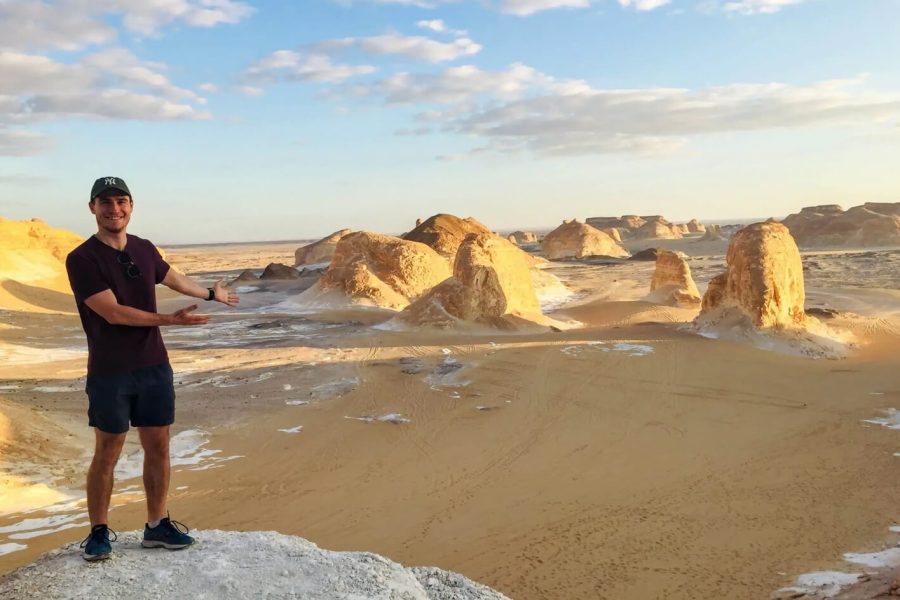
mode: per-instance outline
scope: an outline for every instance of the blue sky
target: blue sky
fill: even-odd
[[[391,233],[409,230],[416,218],[442,212],[475,217],[494,229],[552,227],[564,218],[627,214],[663,214],[673,220],[782,216],[810,204],[900,201],[900,35],[900,2],[892,0],[319,0],[288,2],[219,0],[0,0],[0,217],[35,218],[87,235],[95,227],[85,204],[93,178],[116,174],[130,183],[136,202],[131,231],[163,244],[311,238],[345,227]]]

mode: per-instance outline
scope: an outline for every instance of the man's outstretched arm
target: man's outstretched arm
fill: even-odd
[[[175,269],[170,268],[161,283],[173,290],[185,295],[205,300],[208,298],[208,288],[203,287],[188,277],[179,273]],[[220,280],[214,284],[214,300],[221,302],[229,306],[235,306],[239,303],[239,299],[238,295],[224,284],[224,280]]]
[[[170,314],[154,313],[119,304],[115,296],[109,289],[97,293],[85,299],[85,304],[109,323],[113,325],[143,326],[182,325],[200,325],[208,322],[209,316],[190,314],[199,307],[192,305]]]

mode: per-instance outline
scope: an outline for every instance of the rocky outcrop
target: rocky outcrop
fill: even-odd
[[[635,261],[656,261],[659,253],[659,249],[650,247],[637,252],[632,255],[628,260]]]
[[[478,324],[504,329],[515,328],[518,324],[542,322],[546,320],[541,313],[534,285],[531,262],[518,248],[506,240],[490,234],[469,235],[459,248],[454,264],[453,275],[413,303],[398,316],[398,320],[407,324],[445,328],[462,324]]]
[[[354,303],[370,305],[397,310],[402,309],[433,287],[451,276],[451,270],[447,260],[427,245],[395,237],[366,232],[355,232],[344,237],[339,241],[330,266],[316,285],[307,293],[335,292]]]
[[[589,225],[581,223],[576,220],[566,221],[546,236],[541,242],[542,253],[549,259],[574,258],[583,258],[596,256],[629,257],[629,252],[607,234]]]
[[[461,219],[451,214],[437,214],[424,221],[411,231],[404,235],[402,239],[423,243],[452,261],[459,247],[469,234],[493,234],[488,228],[473,218]]]
[[[259,278],[261,280],[287,280],[298,279],[300,276],[300,272],[293,268],[280,263],[269,263]]]
[[[682,254],[666,250],[660,250],[657,255],[656,266],[650,287],[651,293],[649,299],[654,302],[671,306],[690,307],[698,307],[701,303],[701,297],[691,275],[690,267]]]
[[[706,226],[696,219],[692,219],[686,224],[687,228],[690,233],[706,233]]]
[[[706,226],[706,230],[703,236],[694,241],[702,241],[706,242],[713,241],[721,241],[725,239],[722,229],[720,225],[710,225]]]
[[[321,600],[334,598],[384,600],[403,598],[413,600],[509,600],[504,595],[458,574],[431,567],[405,567],[379,555],[366,552],[339,552],[322,549],[302,538],[271,532],[233,532],[206,530],[199,533],[200,543],[188,551],[167,553],[149,552],[140,548],[141,532],[122,533],[114,547],[114,558],[102,566],[102,576],[86,566],[80,558],[77,542],[43,556],[34,563],[0,578],[0,597],[9,599],[40,598],[127,598],[131,600],[146,600],[160,598],[220,598],[241,599],[270,598],[299,598]]]
[[[538,240],[537,236],[531,232],[515,231],[509,235],[507,239],[511,242],[519,245],[536,243]]]
[[[250,270],[245,270],[238,275],[238,276],[231,280],[230,284],[233,284],[247,282],[254,282],[259,281],[259,277],[258,277]]]
[[[633,232],[645,224],[646,220],[640,216],[634,215],[624,215],[620,217],[589,217],[585,222],[590,225],[601,230],[611,228],[615,228],[624,230],[628,232]]]
[[[726,256],[727,266],[726,271],[712,280],[702,302],[701,317],[705,314],[720,309],[735,309],[747,316],[755,327],[761,328],[802,327],[806,319],[804,308],[805,295],[802,265],[799,250],[787,227],[779,223],[758,223],[743,228],[732,237]]]
[[[317,264],[326,263],[331,261],[338,241],[353,231],[350,229],[342,229],[314,243],[298,248],[295,252],[295,267],[310,264]]]
[[[660,216],[643,217],[646,222],[640,227],[633,232],[636,239],[679,239],[683,237],[679,228]]]
[[[605,233],[611,237],[611,238],[617,242],[622,242],[623,238],[620,232],[620,228],[614,227],[609,228],[604,228],[600,230]]]
[[[789,215],[782,222],[789,230],[801,247],[855,246],[863,247],[900,245],[900,203],[867,203],[844,211],[837,205],[826,205],[803,208],[799,213]]]

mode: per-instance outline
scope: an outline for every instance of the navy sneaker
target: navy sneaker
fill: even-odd
[[[90,534],[81,542],[80,547],[83,549],[82,556],[86,561],[98,561],[108,559],[112,550],[111,546],[110,533],[113,535],[112,542],[117,539],[116,533],[108,528],[107,524],[100,524],[92,527]]]
[[[188,535],[189,529],[183,524],[179,522],[170,520],[168,516],[160,520],[162,521],[155,527],[151,528],[149,524],[145,524],[144,534],[141,546],[145,548],[165,548],[171,550],[175,550],[182,549],[194,543],[195,539]]]

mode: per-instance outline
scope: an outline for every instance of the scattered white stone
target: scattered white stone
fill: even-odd
[[[16,543],[2,543],[0,546],[0,556],[8,554],[22,550],[27,548],[27,545],[24,545]]]
[[[310,401],[304,400],[289,400],[285,402],[285,404],[291,406],[295,406],[308,405]]]
[[[283,390],[285,391],[289,391],[292,390],[292,385],[290,384],[284,384],[283,386]]]
[[[875,568],[889,567],[892,568],[900,565],[900,548],[895,547],[881,552],[873,553],[848,553],[844,554],[844,559],[849,562]]]
[[[818,597],[829,598],[836,596],[840,592],[842,588],[857,582],[860,574],[854,573],[832,572],[817,572],[813,573],[805,574],[797,578],[794,586],[780,589],[778,592],[816,594]]]
[[[279,432],[283,432],[292,434],[293,433],[298,433],[302,431],[303,427],[302,425],[298,425],[298,426],[288,429],[278,429]]]
[[[900,429],[900,411],[894,408],[890,408],[883,411],[886,415],[884,418],[870,419],[865,420],[862,422],[880,425],[892,429]]]

